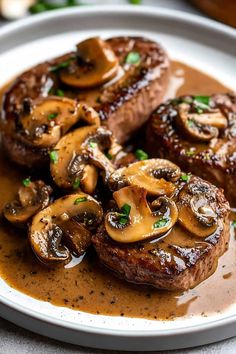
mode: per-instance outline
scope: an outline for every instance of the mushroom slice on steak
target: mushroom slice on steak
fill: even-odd
[[[50,202],[50,196],[52,193],[51,187],[47,185],[41,180],[33,182],[29,181],[28,185],[20,187],[18,193],[17,198],[13,201],[5,205],[3,212],[4,217],[10,222],[18,225],[22,225],[28,221],[35,214],[40,210],[48,206]]]
[[[192,113],[190,104],[186,103],[182,103],[178,105],[178,111],[177,122],[184,131],[191,139],[203,141],[209,141],[214,138],[216,138],[219,134],[219,129],[223,129],[227,127],[227,119],[218,108],[213,110],[209,108],[208,112],[204,112],[201,108],[201,113]]]
[[[130,164],[128,167],[124,167],[117,170],[110,176],[108,182],[109,186],[113,191],[121,188],[128,185],[133,186],[137,186],[146,189],[148,194],[155,196],[165,195],[169,195],[173,194],[176,188],[173,182],[175,182],[179,179],[181,175],[181,171],[179,167],[173,163],[167,160],[161,159],[151,159],[149,160],[141,161]]]
[[[107,151],[110,154],[117,152],[117,146],[115,150],[113,147],[117,145],[112,136],[112,133],[106,129],[101,127],[89,126],[91,127],[82,127],[64,136],[55,147],[54,151],[57,155],[57,161],[51,162],[51,174],[56,184],[63,189],[72,189],[76,190],[80,188],[85,192],[89,194],[93,193],[96,187],[98,176],[98,169],[104,170],[105,176],[105,180],[114,171],[114,167],[112,163],[106,155]]]
[[[182,189],[180,193],[178,198],[177,205],[179,212],[179,221],[181,225],[191,233],[199,237],[206,237],[214,233],[218,226],[217,203],[214,192],[208,185],[202,181],[195,183],[191,183],[191,182]]]
[[[101,85],[112,79],[117,73],[119,67],[119,63],[117,58],[115,54],[108,43],[97,37],[94,37],[81,42],[77,46],[77,58],[71,62],[69,66],[63,70],[60,71],[60,78],[62,82],[70,86],[78,88],[89,88]]]
[[[95,199],[88,195],[83,193],[79,193],[62,197],[58,199],[52,204],[34,216],[29,232],[29,239],[33,250],[37,257],[44,263],[49,264],[55,262],[62,262],[70,259],[70,252],[65,244],[69,245],[70,249],[78,255],[82,254],[90,244],[91,236],[90,231],[95,229],[102,220],[103,215],[103,211],[100,205]]]
[[[20,120],[23,140],[25,140],[35,146],[40,147],[49,147],[54,146],[67,131],[76,123],[80,120],[82,120],[89,124],[100,125],[100,120],[96,111],[84,104],[79,104],[74,100],[68,98],[64,98],[51,96],[44,98],[40,98],[34,101],[29,101],[27,111]]]
[[[155,211],[151,210],[146,199],[147,195],[147,191],[143,188],[135,186],[127,186],[113,193],[113,196],[121,212],[109,212],[105,218],[105,228],[109,236],[114,240],[118,242],[127,243],[142,241],[151,238],[161,236],[169,231],[175,224],[178,218],[178,210],[174,202],[167,197],[159,197],[153,206],[155,206]]]

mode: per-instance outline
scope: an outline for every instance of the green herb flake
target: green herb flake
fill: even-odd
[[[127,64],[134,65],[138,65],[140,63],[141,59],[140,54],[137,52],[131,52],[126,56],[125,63]]]
[[[109,160],[112,160],[113,157],[112,156],[110,153],[107,153],[106,156]]]
[[[194,120],[192,119],[188,119],[187,123],[190,128],[194,128],[196,125]]]
[[[75,57],[71,58],[65,61],[60,63],[57,65],[51,67],[50,70],[52,72],[56,72],[62,69],[68,68],[71,63],[75,58],[73,58]]]
[[[77,0],[64,0],[64,4],[63,2],[59,3],[52,3],[46,0],[38,0],[36,3],[29,8],[30,13],[35,14],[41,13],[47,11],[55,10],[64,8],[72,6],[76,6],[78,5]]]
[[[233,220],[232,223],[232,227],[236,228],[236,220]]]
[[[88,201],[87,200],[87,198],[85,197],[78,197],[80,198],[76,198],[74,202],[74,205],[77,205],[81,203],[82,202]]]
[[[149,158],[148,154],[144,151],[142,149],[138,149],[135,151],[135,155],[137,159],[141,161],[146,160]]]
[[[201,107],[197,106],[196,105],[195,109],[198,114],[202,114],[203,113],[203,109]]]
[[[119,220],[119,224],[123,225],[127,224],[128,220],[128,218],[124,216],[120,216]]]
[[[182,181],[187,182],[190,180],[191,176],[191,174],[182,174],[180,178]]]
[[[30,178],[26,178],[22,180],[22,182],[23,186],[28,187],[29,186],[31,182]]]
[[[122,214],[123,214],[128,217],[130,213],[131,207],[129,204],[124,204],[121,209]]]
[[[208,106],[209,106],[210,98],[209,96],[194,96],[194,101],[201,104]]]
[[[194,155],[195,153],[195,151],[191,150],[187,150],[186,152],[185,150],[185,155],[189,157]]]
[[[57,95],[55,96],[64,97],[64,91],[60,89],[57,89],[55,94]]]
[[[53,150],[49,152],[50,159],[53,164],[56,164],[58,161],[58,152],[54,150]]]
[[[129,3],[135,5],[140,5],[142,1],[143,0],[129,0]]]
[[[80,178],[76,178],[73,184],[73,189],[75,189],[75,190],[79,188],[80,186]]]
[[[92,149],[93,147],[93,149],[97,147],[97,143],[95,142],[90,142],[89,145]]]
[[[170,220],[167,218],[162,218],[160,219],[153,224],[153,226],[156,230],[156,228],[160,228],[166,226],[169,222]]]
[[[128,204],[124,204],[121,208],[121,212],[119,216],[119,221],[118,219],[119,224],[124,225],[128,222],[129,217],[131,209],[131,206]]]
[[[58,113],[52,113],[47,116],[49,117],[47,117],[49,121],[56,118],[58,115]]]

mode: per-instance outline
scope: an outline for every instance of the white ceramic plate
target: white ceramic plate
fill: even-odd
[[[140,7],[113,7],[96,7],[65,10],[29,18],[6,27],[0,31],[0,85],[30,66],[48,58],[56,56],[73,48],[75,43],[88,36],[99,35],[106,37],[116,35],[141,35],[149,37],[162,43],[169,53],[171,58],[183,61],[217,78],[235,90],[236,86],[236,31],[218,23],[195,16],[170,10]],[[41,334],[71,343],[100,348],[126,350],[151,350],[174,349],[204,344],[219,340],[236,335],[236,306],[226,310],[220,314],[208,317],[196,317],[189,319],[180,319],[173,321],[154,321],[148,320],[94,315],[54,306],[48,303],[35,300],[9,287],[5,282],[0,279],[0,315],[5,318],[21,326]],[[208,290],[214,292],[215,288]]]

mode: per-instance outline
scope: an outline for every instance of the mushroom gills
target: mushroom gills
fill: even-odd
[[[190,104],[186,103],[182,103],[178,105],[178,110],[177,123],[180,127],[186,133],[189,138],[196,140],[204,141],[208,141],[219,136],[219,129],[223,129],[227,127],[227,120],[226,118],[219,109],[215,110],[211,110],[205,113],[190,113],[190,108],[191,108]]]
[[[191,233],[198,237],[206,237],[212,234],[217,230],[218,224],[218,218],[217,213],[214,206],[213,196],[207,192],[204,193],[204,189],[199,184],[194,190],[194,195],[191,189],[193,188],[188,186],[184,187],[180,194],[182,202],[177,202],[177,205],[179,213],[179,218],[178,220],[181,225]]]
[[[126,205],[130,211],[126,216],[117,212],[108,212],[105,218],[105,228],[109,236],[115,241],[123,243],[131,243],[141,241],[160,236],[166,233],[173,227],[177,220],[178,216],[178,211],[174,201],[166,197],[161,197],[152,205],[155,209],[153,212],[147,202],[147,191],[143,188],[135,186],[127,186],[113,193],[113,196],[120,210]]]
[[[52,204],[35,215],[29,230],[29,238],[31,246],[35,254],[43,263],[48,264],[70,260],[70,252],[64,244],[65,243],[71,247],[72,251],[78,255],[85,251],[90,244],[90,231],[95,229],[98,224],[102,221],[103,211],[100,205],[95,199],[88,195],[83,193],[77,193],[59,198]]]
[[[50,201],[50,197],[52,193],[52,188],[44,183],[44,182],[40,180],[33,182],[29,181],[29,186],[21,186],[18,191],[16,199],[11,202],[6,204],[3,210],[3,214],[6,219],[10,222],[19,226],[27,223],[33,215],[37,213],[41,209],[43,209],[49,205]]]

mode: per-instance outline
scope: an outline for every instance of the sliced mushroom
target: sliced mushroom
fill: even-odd
[[[151,210],[146,199],[147,193],[145,189],[135,186],[127,186],[113,193],[113,196],[118,206],[122,210],[123,205],[128,205],[130,211],[129,215],[116,212],[109,212],[105,218],[105,228],[109,236],[115,241],[125,243],[130,243],[144,240],[155,237],[159,237],[168,232],[175,224],[178,218],[178,211],[174,201],[166,197],[160,197],[155,204],[155,211]]]
[[[50,202],[50,195],[52,194],[52,190],[50,186],[44,184],[44,182],[39,180],[40,181],[30,182],[29,180],[29,185],[25,186],[21,186],[18,192],[17,198],[13,201],[9,203],[4,207],[3,212],[4,217],[11,223],[21,225],[26,223],[35,214],[40,210],[48,206]]]
[[[62,82],[70,86],[78,88],[88,88],[101,85],[114,78],[118,71],[119,65],[118,59],[111,48],[108,43],[102,40],[101,38],[96,37],[85,40],[77,45],[77,59],[71,62],[68,68],[60,71],[60,78]]]
[[[74,100],[68,98],[51,96],[44,98],[39,98],[33,102],[29,102],[26,112],[21,119],[22,134],[25,139],[32,144],[41,147],[50,147],[56,144],[65,133],[76,123],[80,120],[82,120],[91,125],[92,124],[99,126],[100,124],[100,120],[96,111],[84,104],[79,104]]]
[[[217,208],[213,192],[205,182],[200,183],[198,182],[197,184],[191,183],[183,188],[179,195],[177,205],[179,212],[179,221],[181,225],[191,233],[199,237],[206,237],[214,233],[218,226],[218,218],[216,208]]]
[[[151,159],[133,163],[127,167],[124,167],[117,170],[109,177],[108,183],[112,191],[116,190],[128,185],[141,187],[146,189],[148,194],[155,196],[165,195],[169,195],[173,194],[176,188],[173,182],[177,181],[181,175],[181,171],[179,167],[173,163],[167,160],[161,159]]]
[[[178,107],[179,114],[177,118],[177,122],[184,131],[190,138],[202,141],[208,141],[215,138],[219,135],[219,129],[223,129],[227,127],[227,120],[220,110],[211,110],[205,113],[190,113],[190,105],[186,103],[180,103]]]
[[[101,206],[95,199],[88,195],[83,193],[82,193],[65,196],[55,201],[55,202],[34,216],[29,232],[29,239],[33,250],[36,255],[42,262],[47,263],[60,262],[68,260],[70,257],[70,252],[64,243],[73,244],[72,251],[76,252],[80,255],[90,243],[90,230],[94,230],[101,221],[103,216],[103,212]],[[63,243],[63,237],[65,240]]]
[[[57,152],[57,163],[51,163],[51,174],[56,184],[63,189],[73,189],[75,190],[80,188],[85,192],[89,194],[93,193],[96,187],[98,176],[98,169],[105,171],[105,179],[114,171],[114,167],[112,163],[106,155],[106,151],[112,150],[113,144],[116,144],[112,136],[111,132],[104,128],[98,128],[94,126],[89,127],[82,127],[64,136],[55,147],[55,151]]]

